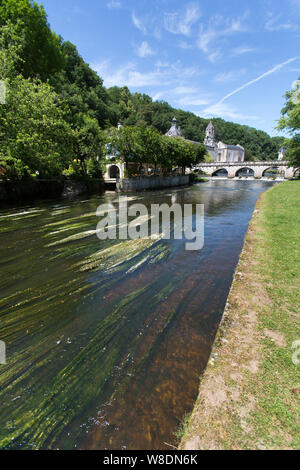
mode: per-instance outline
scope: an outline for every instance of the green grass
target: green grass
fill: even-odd
[[[260,316],[258,328],[261,333],[266,329],[280,332],[287,345],[279,346],[269,339],[262,339],[263,361],[262,374],[258,383],[252,383],[252,390],[258,398],[258,406],[252,416],[256,429],[256,434],[269,445],[280,448],[287,445],[286,439],[288,435],[289,447],[294,448],[300,448],[299,399],[292,390],[296,389],[300,390],[300,366],[293,363],[292,359],[293,351],[292,346],[293,342],[300,339],[299,319],[300,307],[300,182],[286,182],[275,187],[264,195],[260,214],[258,218],[258,228],[257,232],[258,242],[257,253],[260,260],[258,271],[268,295],[272,301],[272,307],[265,307],[265,314]]]

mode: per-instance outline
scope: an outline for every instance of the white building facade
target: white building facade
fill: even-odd
[[[220,141],[217,145],[215,138],[214,124],[210,122],[206,129],[204,143],[209,153],[215,162],[233,163],[238,162],[245,162],[245,150],[242,146],[238,145],[228,145]]]
[[[285,160],[286,156],[286,149],[282,147],[281,147],[278,154],[278,160],[281,161]]]
[[[214,126],[212,122],[210,122],[206,129],[204,144],[206,147],[214,162],[222,162],[226,163],[245,162],[245,150],[242,146],[238,145],[227,145],[222,142],[216,143]],[[169,131],[165,135],[169,137],[179,137],[184,139],[181,129],[177,125],[177,121],[175,116],[172,121],[172,125]]]

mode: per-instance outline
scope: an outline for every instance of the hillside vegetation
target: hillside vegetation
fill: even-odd
[[[176,117],[186,139],[202,143],[208,121],[187,111],[172,108],[167,102],[159,101],[154,102],[147,94],[133,93],[126,87],[105,88],[103,81],[80,56],[75,45],[63,39],[50,29],[44,8],[31,0],[0,0],[0,80],[6,84],[6,103],[0,106],[0,174],[1,178],[56,177],[64,174],[78,177],[99,176],[103,173],[108,132],[103,132],[115,127],[120,122],[131,130],[136,128],[139,136],[146,135],[150,150],[154,131],[164,134],[169,129],[172,118]],[[246,160],[276,160],[278,150],[283,143],[283,138],[272,138],[264,132],[220,119],[213,119],[217,139],[229,144],[241,144],[246,150]],[[204,159],[205,147],[192,148],[195,155],[190,158],[182,157],[179,143],[167,144],[161,140],[159,145],[160,158],[154,155],[154,150],[148,154],[148,163],[159,164],[167,170],[175,166],[185,167]],[[137,164],[141,163],[138,153],[142,155],[136,144],[130,151]],[[119,156],[125,161],[129,158],[129,154]],[[187,157],[192,147],[185,149]],[[172,161],[166,155],[175,157]]]

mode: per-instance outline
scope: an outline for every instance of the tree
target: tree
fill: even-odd
[[[17,76],[7,81],[6,103],[0,106],[0,166],[5,169],[6,177],[14,178],[21,178],[30,174],[38,173],[40,177],[47,177],[59,176],[68,165],[72,155],[73,135],[71,128],[64,119],[65,115],[64,105],[55,92],[52,91],[50,86],[37,80],[25,79],[21,76]]]
[[[98,177],[102,176],[104,156],[104,146],[105,140],[104,135],[99,126],[97,120],[86,115],[80,115],[78,119],[77,125],[74,130],[74,157],[79,161],[82,175],[86,178],[88,174],[93,177]]]
[[[65,60],[65,66],[63,70],[51,77],[50,82],[53,86],[55,91],[61,95],[68,105],[70,112],[67,120],[71,123],[76,123],[78,114],[83,114],[97,120],[99,125],[102,129],[108,126],[110,121],[111,113],[115,122],[114,111],[110,112],[107,103],[109,98],[106,89],[104,88],[102,79],[84,61],[73,44],[65,41],[62,45],[62,50]]]
[[[135,129],[132,127],[122,127],[122,128],[114,130],[111,136],[110,142],[117,150],[119,154],[121,159],[125,162],[125,169],[127,175],[128,173],[128,167],[129,159],[136,155],[136,150]]]
[[[295,83],[295,87],[293,91],[288,91],[285,95],[286,103],[281,113],[281,117],[277,128],[280,130],[286,130],[292,138],[286,141],[287,147],[287,158],[289,159],[291,166],[300,166],[300,77]]]
[[[12,22],[16,27],[16,31],[19,36],[23,38],[21,56],[22,61],[18,65],[18,70],[25,78],[36,77],[45,80],[63,67],[64,61],[63,55],[61,49],[61,39],[50,29],[44,8],[36,3],[29,0],[0,0],[0,27]]]
[[[205,146],[200,144],[196,144],[192,142],[186,141],[180,138],[171,138],[177,148],[175,151],[175,158],[176,166],[180,167],[182,171],[182,174],[185,174],[186,168],[191,168],[195,165],[204,160],[205,156],[207,152]]]
[[[22,62],[20,56],[22,48],[22,36],[18,35],[17,27],[10,22],[5,25],[0,27],[0,79],[5,80],[15,75],[17,70],[18,65]]]
[[[140,164],[145,163],[153,164],[155,169],[159,163],[164,164],[164,154],[163,152],[161,136],[157,130],[151,127],[149,127],[144,123],[136,127],[134,135],[135,142],[134,155],[134,161]]]

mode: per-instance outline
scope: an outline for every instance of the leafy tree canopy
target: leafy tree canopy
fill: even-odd
[[[209,120],[197,116],[190,112],[175,109],[166,102],[153,102],[150,96],[137,93],[131,94],[127,87],[120,88],[113,87],[108,90],[109,99],[108,106],[112,109],[117,119],[127,126],[134,126],[143,123],[151,125],[159,131],[164,134],[169,130],[172,119],[175,115],[184,135],[186,139],[202,143],[204,140],[205,130],[209,122]],[[279,148],[282,146],[283,138],[279,137],[272,138],[266,133],[247,126],[243,126],[235,123],[225,121],[219,118],[212,119],[215,127],[216,139],[232,145],[241,144],[246,150],[246,156],[247,160],[276,160]]]
[[[73,44],[60,38],[50,29],[44,9],[32,0],[0,0],[0,80],[5,80],[9,89],[7,104],[0,107],[1,165],[8,165],[18,176],[34,172],[44,175],[57,174],[73,166],[82,175],[100,175],[103,169],[105,157],[102,130],[117,126],[118,121],[126,126],[119,132],[114,132],[111,138],[126,163],[131,159],[138,164],[142,161],[168,168],[177,165],[183,169],[205,158],[205,147],[178,139],[164,138],[175,114],[186,139],[196,142],[203,142],[208,120],[197,116],[190,112],[175,109],[165,102],[154,102],[147,94],[131,93],[127,86],[105,89],[102,80],[81,57]],[[213,119],[217,139],[229,144],[239,144],[246,148],[246,160],[275,160],[279,149],[283,144],[283,137],[272,138],[266,133],[247,126],[243,126],[220,119]],[[293,145],[297,150],[297,117],[287,95],[287,105],[280,123],[280,129],[287,127],[295,134],[290,146],[290,153]]]
[[[47,21],[47,17],[43,7],[32,1],[28,0],[0,0],[0,27],[10,22],[16,25],[16,33],[23,38],[23,45],[21,54],[22,62],[18,63],[19,70],[25,78],[36,77],[45,80],[63,67],[64,60],[61,48],[61,40],[50,28]]]
[[[36,80],[25,79],[20,75],[7,82],[6,104],[0,106],[0,166],[6,169],[6,177],[19,178],[36,173],[41,177],[47,178],[60,175],[72,156],[73,137],[72,130],[64,118],[64,109],[63,104],[57,94],[51,90],[49,85]]]
[[[300,77],[295,83],[295,89],[287,92],[285,96],[286,102],[281,114],[281,119],[279,120],[278,129],[287,131],[291,137],[290,141],[286,141],[288,151],[287,156],[292,166],[300,166]]]
[[[70,110],[69,119],[71,123],[77,120],[77,114],[85,114],[97,120],[100,127],[104,128],[110,125],[111,120],[115,123],[117,119],[107,105],[108,99],[108,95],[106,89],[104,88],[102,79],[84,61],[79,54],[76,47],[71,42],[63,42],[62,49],[65,61],[65,65],[64,69],[52,77],[50,81],[56,91],[61,95],[68,105]]]

